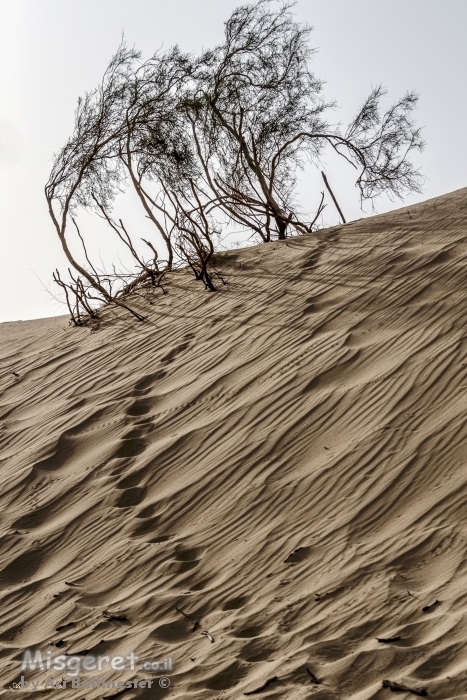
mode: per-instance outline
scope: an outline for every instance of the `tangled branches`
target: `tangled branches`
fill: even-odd
[[[331,124],[326,116],[335,104],[323,98],[323,83],[309,70],[314,51],[309,45],[310,29],[295,20],[290,2],[278,6],[275,0],[260,0],[237,8],[225,24],[224,42],[198,56],[186,55],[177,46],[143,61],[140,53],[122,43],[111,60],[99,86],[78,101],[73,134],[55,158],[45,192],[50,215],[70,266],[70,282],[65,282],[56,271],[53,278],[63,291],[72,317],[78,325],[84,316],[93,318],[100,303],[122,306],[140,321],[144,318],[126,303],[131,292],[148,285],[166,292],[162,281],[174,267],[185,265],[208,291],[216,291],[215,279],[221,279],[211,265],[217,244],[231,221],[263,242],[316,231],[317,222],[326,204],[323,191],[313,214],[303,215],[297,203],[297,176],[307,161],[319,167],[325,150],[330,148],[355,170],[355,183],[362,201],[386,194],[396,199],[420,189],[423,179],[411,161],[411,152],[422,150],[424,144],[412,116],[418,97],[411,91],[383,112],[380,106],[386,91],[380,86],[374,88],[346,129]],[[133,270],[117,270],[112,260],[112,274],[98,271],[92,263],[76,221],[80,210],[92,211],[104,220],[133,262]],[[117,195],[132,188],[154,230],[153,237],[140,238],[137,245],[120,219],[112,217]],[[70,237],[73,229],[80,243],[81,256],[74,255]],[[345,221],[324,172],[325,188]]]

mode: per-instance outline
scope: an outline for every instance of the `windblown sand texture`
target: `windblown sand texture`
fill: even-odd
[[[173,658],[170,689],[125,691],[122,698],[238,699],[278,676],[253,698],[379,700],[394,698],[384,679],[427,690],[429,699],[467,699],[467,189],[428,202],[307,236],[224,254],[218,264],[228,284],[215,294],[208,293],[185,272],[173,273],[166,297],[155,293],[153,306],[140,299],[133,304],[149,316],[146,324],[107,310],[99,330],[69,329],[65,318],[1,325],[0,600],[1,697],[28,699],[39,695],[7,688],[20,677],[19,661],[26,647],[67,653],[136,654],[145,659]],[[49,696],[75,699],[110,697],[114,691],[65,690]],[[106,675],[117,680],[136,677],[128,671]],[[385,644],[377,638],[401,638]],[[423,606],[440,601],[425,613]]]

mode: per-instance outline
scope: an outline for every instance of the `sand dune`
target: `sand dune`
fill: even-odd
[[[169,689],[157,685],[161,673],[136,672],[137,679],[156,678],[152,688],[125,691],[125,698],[238,698],[265,685],[254,697],[327,700],[381,700],[393,696],[383,679],[426,690],[429,698],[467,698],[467,292],[467,189],[428,202],[312,235],[224,254],[218,262],[229,284],[216,294],[207,293],[183,272],[173,274],[167,296],[133,302],[150,317],[144,325],[107,310],[99,330],[69,329],[65,318],[1,325],[0,474],[0,656],[2,697],[15,698],[20,691],[8,689],[20,678],[20,660],[26,647],[57,653],[126,654],[133,650],[142,659],[173,658]],[[77,699],[111,697],[116,691],[67,689],[59,696]],[[133,679],[135,671],[106,673],[109,680]],[[37,670],[25,677],[44,680],[48,674]],[[37,692],[22,691],[21,698],[37,697]]]

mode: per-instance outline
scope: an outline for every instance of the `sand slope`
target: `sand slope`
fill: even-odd
[[[121,654],[134,650],[143,659],[173,658],[170,689],[126,691],[123,698],[239,698],[277,675],[277,680],[253,697],[376,700],[395,696],[381,685],[383,678],[426,689],[430,698],[467,698],[467,189],[416,206],[305,237],[225,254],[220,264],[229,284],[217,294],[207,293],[184,273],[174,274],[167,297],[134,303],[150,315],[145,325],[107,311],[100,330],[69,329],[64,318],[0,325],[0,513],[0,634],[1,696],[19,697],[9,686],[19,678],[19,660],[26,646],[64,651]],[[66,689],[58,697],[100,699],[104,692]],[[387,645],[374,638],[401,637]],[[422,607],[438,599],[439,604],[424,613]],[[130,670],[112,678],[134,678]],[[108,619],[108,614],[129,618],[125,621]],[[321,681],[314,685],[306,667]],[[22,690],[21,698],[39,697]]]

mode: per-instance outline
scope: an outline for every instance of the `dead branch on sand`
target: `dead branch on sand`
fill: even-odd
[[[383,687],[390,689],[393,692],[409,692],[416,695],[426,697],[428,692],[423,688],[412,688],[402,684],[389,680],[383,680],[382,683]]]

